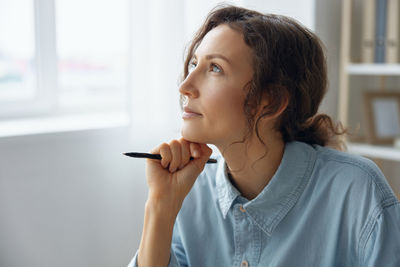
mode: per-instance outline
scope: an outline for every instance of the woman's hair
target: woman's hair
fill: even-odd
[[[282,134],[284,142],[299,141],[323,146],[328,145],[340,149],[344,148],[343,144],[338,136],[346,132],[339,123],[337,126],[327,114],[317,114],[319,106],[327,90],[327,66],[322,43],[317,36],[294,20],[284,16],[269,14],[264,14],[243,8],[232,6],[222,6],[215,9],[209,14],[206,20],[197,33],[191,43],[186,54],[183,76],[184,80],[188,74],[188,67],[195,51],[207,33],[219,25],[224,24],[243,34],[244,41],[252,49],[253,79],[244,87],[248,90],[244,103],[244,111],[250,131],[255,126],[257,137],[264,143],[259,134],[258,124],[262,118],[274,114],[288,102],[286,108],[277,119],[274,129]],[[268,105],[264,106],[261,115],[255,118],[256,112],[260,109],[261,101],[265,97],[270,100]]]

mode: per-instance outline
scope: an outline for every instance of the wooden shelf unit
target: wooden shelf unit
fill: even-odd
[[[392,76],[400,76],[400,64],[389,64],[381,63],[373,64],[355,63],[351,61],[351,45],[352,37],[351,33],[352,27],[352,8],[353,0],[343,0],[342,5],[341,34],[341,49],[340,60],[339,83],[338,118],[346,128],[349,124],[349,84],[351,76],[373,76],[377,77]],[[389,147],[368,144],[347,142],[349,152],[372,158],[397,161],[400,161],[400,149]]]
[[[351,153],[360,155],[365,156],[371,158],[382,159],[396,161],[400,161],[400,149],[389,146],[385,146],[373,145],[361,143],[348,143],[347,146],[349,152]]]

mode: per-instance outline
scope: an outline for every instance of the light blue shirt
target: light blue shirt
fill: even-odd
[[[169,266],[218,267],[233,266],[244,267],[248,266],[295,267],[363,266],[400,267],[400,204],[381,172],[372,161],[363,158],[320,146],[313,146],[299,142],[286,143],[282,161],[277,171],[269,183],[257,197],[250,201],[241,196],[240,192],[230,183],[223,158],[219,157],[216,165],[208,164],[186,198],[176,220],[173,235],[173,239]],[[136,255],[128,266],[136,266]]]

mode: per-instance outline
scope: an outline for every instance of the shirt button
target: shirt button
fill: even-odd
[[[241,267],[248,267],[248,262],[245,260],[241,262]]]
[[[239,208],[240,210],[240,211],[244,213],[245,211],[246,213],[246,211],[242,205],[241,204]]]

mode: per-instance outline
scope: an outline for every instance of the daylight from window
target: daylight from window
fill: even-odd
[[[36,86],[34,56],[34,35],[33,0],[11,0],[7,1],[3,0],[0,3],[0,94],[0,101],[5,102],[32,98],[35,93]]]
[[[72,0],[56,0],[56,30],[58,65],[58,81],[60,93],[60,105],[65,108],[71,108],[75,109],[88,108],[94,106],[108,107],[123,105],[124,96],[126,89],[128,31],[127,0],[101,1],[88,0],[84,1]]]
[[[45,102],[54,101],[50,105],[57,107],[50,112],[78,113],[84,111],[99,111],[123,109],[126,102],[128,53],[128,0],[87,0],[83,1],[73,0],[54,0],[54,8],[42,1],[24,0],[1,0],[0,8],[0,104],[21,104],[20,100],[36,101],[44,95],[52,95],[56,96],[40,101]],[[47,21],[39,18],[44,16],[54,17],[53,27],[46,27]],[[46,71],[46,63],[47,69],[56,69],[53,76]],[[45,46],[47,41],[53,42],[55,46]],[[47,92],[39,94],[39,90]]]

